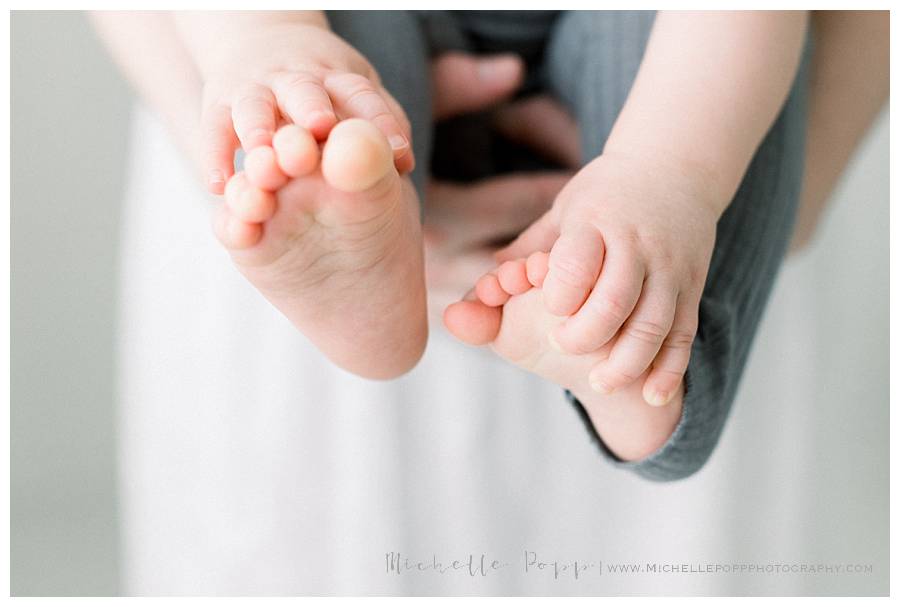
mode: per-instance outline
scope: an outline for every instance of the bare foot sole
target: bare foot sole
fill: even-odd
[[[588,354],[576,355],[564,353],[547,338],[564,319],[546,312],[540,287],[547,272],[547,253],[534,253],[526,259],[507,261],[494,271],[483,276],[465,299],[448,307],[444,315],[444,322],[450,332],[460,340],[472,345],[489,345],[495,353],[512,363],[570,390],[585,405],[594,424],[607,446],[623,460],[636,460],[647,456],[660,447],[670,436],[681,416],[683,386],[667,406],[653,407],[644,402],[642,387],[647,372],[632,384],[611,394],[602,394],[592,389],[588,381],[589,373],[594,366],[608,357],[611,349],[609,345]]]
[[[422,245],[417,196],[408,177],[401,177],[395,170],[391,148],[381,132],[369,122],[353,118],[335,125],[321,151],[311,133],[296,125],[283,126],[274,136],[272,146],[256,147],[245,158],[245,170],[231,178],[226,187],[226,202],[213,221],[216,234],[246,278],[332,361],[349,371],[365,377],[382,379],[397,376],[412,367],[422,354],[427,337],[427,327]]]

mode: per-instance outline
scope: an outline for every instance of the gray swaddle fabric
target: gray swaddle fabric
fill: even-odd
[[[585,162],[599,155],[635,78],[656,14],[650,11],[419,11],[414,19],[404,13],[386,12],[328,14],[334,29],[373,61],[385,84],[410,114],[418,163],[414,179],[421,192],[433,140],[428,91],[427,55],[459,48],[476,52],[517,52],[527,59],[531,84],[552,93],[571,110],[581,129]],[[716,244],[700,308],[699,327],[685,381],[683,414],[671,438],[655,453],[641,461],[623,462],[604,445],[579,402],[568,394],[604,457],[613,464],[655,481],[673,480],[693,474],[707,461],[721,434],[762,313],[789,242],[801,186],[806,115],[806,63],[804,59],[783,109],[759,148],[732,203],[719,221]],[[475,123],[474,131],[479,138],[448,143],[458,149],[440,150],[443,158],[464,157],[468,165],[481,153],[487,166],[491,163],[483,141],[485,125]]]

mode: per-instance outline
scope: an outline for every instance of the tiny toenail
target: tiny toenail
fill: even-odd
[[[659,391],[655,391],[651,393],[648,403],[652,406],[659,407],[663,406],[667,404],[669,400],[669,394]]]
[[[209,184],[220,184],[225,182],[224,175],[221,170],[212,170],[209,174]]]
[[[391,148],[395,150],[404,148],[409,146],[408,140],[402,135],[393,135],[389,137],[389,141]]]
[[[603,382],[599,380],[591,380],[590,383],[593,390],[600,393],[606,395],[610,395],[616,390]]]

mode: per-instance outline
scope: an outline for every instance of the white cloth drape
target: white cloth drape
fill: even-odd
[[[408,377],[380,384],[353,377],[329,364],[237,273],[207,227],[210,204],[154,117],[140,110],[135,117],[121,259],[120,376],[120,475],[126,592],[134,594],[549,594],[886,593],[888,576],[887,213],[887,161],[877,157],[865,164],[867,196],[839,203],[820,247],[784,267],[726,431],[709,464],[693,478],[670,484],[653,484],[603,463],[561,390],[511,367],[487,353],[459,345],[436,326],[424,360]],[[701,573],[611,573],[610,564],[664,565],[873,564],[873,572],[853,574]],[[393,551],[412,561],[493,559],[509,564],[482,577],[459,571],[386,573],[385,554]],[[525,550],[542,560],[595,565],[579,574],[525,567]],[[886,135],[871,142],[886,158]]]

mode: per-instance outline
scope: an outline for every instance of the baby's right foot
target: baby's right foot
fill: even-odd
[[[607,446],[623,460],[639,460],[654,452],[670,437],[682,413],[683,388],[681,384],[666,406],[647,406],[641,387],[646,374],[631,384],[611,394],[603,394],[588,382],[591,369],[610,355],[611,344],[587,354],[568,354],[547,339],[564,319],[549,313],[544,306],[542,287],[548,268],[548,254],[537,251],[525,259],[508,260],[496,270],[482,277],[469,297],[448,307],[444,317],[445,325],[457,338],[472,345],[489,345],[496,354],[518,366],[570,390],[583,404]]]
[[[351,118],[334,126],[321,152],[311,133],[293,124],[280,128],[271,145],[253,149],[245,158],[245,171],[237,174],[227,183],[225,204],[215,220],[216,234],[249,281],[331,360],[351,372],[370,378],[386,379],[411,369],[421,356],[427,337],[427,327],[422,245],[417,196],[408,177],[402,178],[395,169],[392,150],[383,134],[368,121]]]

